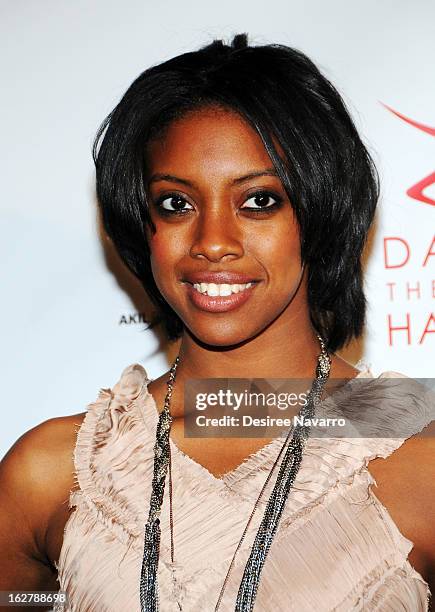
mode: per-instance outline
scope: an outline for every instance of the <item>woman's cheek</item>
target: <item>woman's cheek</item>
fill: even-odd
[[[155,235],[149,242],[150,254],[150,259],[151,267],[155,281],[158,286],[160,285],[160,279],[163,274],[164,276],[164,267],[165,261],[167,264],[167,252],[165,258],[165,250],[167,251],[167,248],[166,249],[163,241]]]
[[[164,248],[164,241],[160,239],[157,232],[151,239],[149,243],[150,249],[151,258],[159,261],[162,256]]]
[[[174,249],[177,241],[167,235],[163,236],[163,233],[157,231],[150,242],[150,260],[153,276],[156,284],[165,299],[169,299],[176,288],[176,280],[177,276],[176,271],[178,262],[180,257]]]

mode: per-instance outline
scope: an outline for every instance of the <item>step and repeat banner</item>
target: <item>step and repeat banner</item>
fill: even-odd
[[[135,362],[143,364],[152,378],[159,376],[176,353],[177,345],[167,346],[162,335],[145,329],[144,318],[150,307],[141,288],[121,264],[100,229],[97,218],[91,145],[97,128],[136,76],[147,67],[221,37],[230,40],[235,33],[248,32],[252,44],[282,43],[298,48],[312,58],[340,91],[378,167],[383,185],[379,211],[366,258],[366,289],[369,305],[367,327],[364,337],[341,352],[350,362],[369,365],[375,375],[390,369],[415,377],[432,377],[435,372],[435,80],[433,76],[435,4],[428,1],[397,1],[363,3],[275,0],[268,2],[222,0],[218,3],[129,0],[123,3],[105,0],[46,0],[41,2],[4,0],[0,2],[2,97],[1,263],[2,271],[2,424],[0,442],[0,457],[22,433],[50,417],[83,412],[101,388],[113,386],[124,367]]]

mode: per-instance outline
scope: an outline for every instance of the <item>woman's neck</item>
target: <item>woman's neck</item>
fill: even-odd
[[[310,377],[314,375],[318,356],[320,352],[320,344],[315,332],[310,325],[306,325],[293,332],[275,326],[242,344],[229,347],[210,347],[202,344],[186,332],[181,341],[179,353],[180,360],[177,369],[177,379],[196,378],[223,378],[227,377],[238,378],[275,378]]]

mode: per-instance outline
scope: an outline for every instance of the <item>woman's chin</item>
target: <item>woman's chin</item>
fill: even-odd
[[[250,332],[245,325],[228,325],[228,321],[220,326],[216,324],[212,326],[209,322],[203,326],[198,326],[197,323],[191,326],[186,325],[186,332],[192,336],[198,344],[209,347],[218,347],[227,348],[233,346],[235,347],[249,341],[255,335],[255,331]]]

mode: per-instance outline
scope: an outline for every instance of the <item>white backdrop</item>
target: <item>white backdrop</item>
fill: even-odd
[[[0,0],[0,20],[2,85],[1,140],[2,156],[1,199],[2,333],[2,423],[0,457],[20,434],[49,417],[82,412],[96,397],[100,387],[113,386],[125,365],[140,361],[154,379],[167,368],[165,352],[158,337],[139,321],[144,299],[135,282],[104,249],[97,227],[91,143],[98,126],[136,76],[147,67],[179,53],[195,49],[217,37],[231,38],[234,33],[247,32],[254,44],[278,42],[299,48],[312,58],[341,91],[380,169],[383,192],[378,223],[367,268],[368,328],[363,342],[342,353],[352,362],[363,357],[376,375],[384,370],[396,370],[412,376],[433,376],[435,339],[434,298],[435,126],[435,4],[430,0],[367,0],[360,2],[309,0],[242,0],[196,1],[94,0]],[[383,104],[424,126],[422,130],[392,113]],[[389,332],[389,326],[407,328]]]

